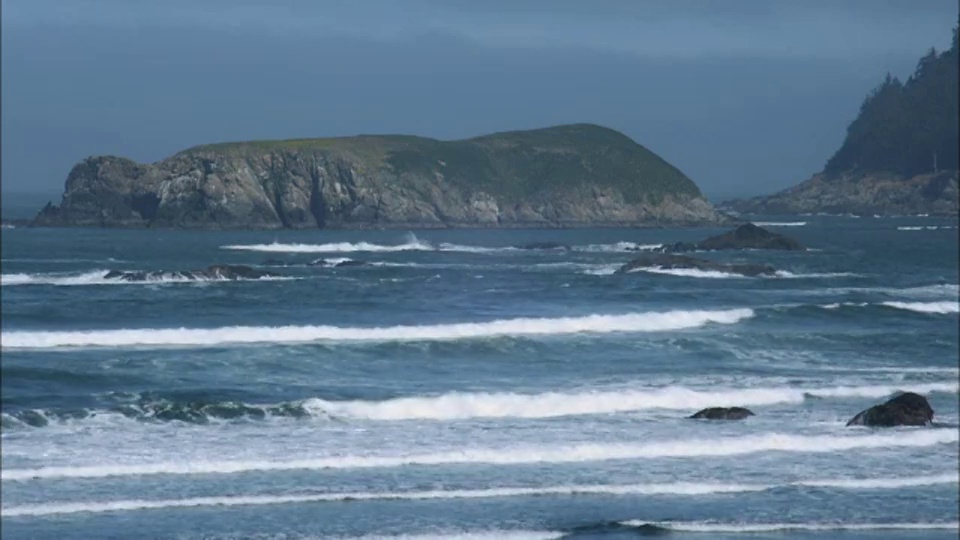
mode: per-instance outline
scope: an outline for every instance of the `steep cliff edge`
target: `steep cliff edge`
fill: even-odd
[[[33,222],[39,226],[164,227],[207,228],[491,227],[622,225],[639,226],[712,224],[724,222],[688,177],[661,158],[617,131],[587,123],[533,130],[500,133],[459,141],[445,141],[409,136],[372,136],[215,144],[191,148],[151,165],[113,156],[91,157],[73,167],[68,176],[61,205],[47,204]]]

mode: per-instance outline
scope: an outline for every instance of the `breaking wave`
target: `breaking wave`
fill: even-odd
[[[804,221],[805,222],[753,222],[754,225],[764,227],[797,227],[804,226],[808,223]]]
[[[776,271],[775,275],[760,275],[755,278],[741,274],[716,270],[706,270],[687,268],[664,268],[656,266],[632,269],[630,272],[643,272],[684,277],[718,279],[754,279],[758,278],[773,279],[779,278],[786,279],[838,278],[841,277],[859,277],[860,274],[845,272],[823,273],[802,273],[798,274],[782,270]]]
[[[434,396],[413,396],[379,400],[332,400],[316,398],[273,404],[249,404],[235,401],[185,402],[145,398],[136,403],[125,403],[99,410],[65,410],[27,409],[12,413],[3,413],[3,427],[43,427],[51,424],[96,418],[103,420],[110,415],[146,422],[177,421],[196,424],[235,420],[260,420],[272,417],[302,418],[306,417],[369,421],[462,420],[481,418],[537,418],[624,413],[645,410],[671,410],[690,411],[715,406],[763,406],[801,403],[808,398],[882,398],[904,391],[926,394],[959,392],[960,382],[949,382],[808,388],[782,387],[714,389],[697,389],[678,386],[619,390],[586,390],[578,392],[549,392],[534,394],[502,392],[452,392]]]
[[[684,532],[717,533],[750,533],[804,531],[871,531],[894,530],[955,530],[960,528],[958,522],[881,523],[771,523],[765,524],[698,522],[649,522],[638,520],[632,520],[623,523],[630,526],[654,525],[671,531]]]
[[[819,307],[826,309],[835,310],[846,307],[861,307],[878,306],[926,314],[948,314],[960,312],[960,303],[953,301],[916,302],[888,301],[876,304],[872,304],[867,302],[840,302],[820,305]]]
[[[109,270],[95,270],[78,274],[31,274],[21,273],[0,275],[0,285],[5,286],[32,285],[75,286],[94,285],[140,285],[235,281],[280,281],[293,280],[298,278],[285,276],[272,276],[255,279],[220,279],[196,276],[189,279],[175,272],[168,275],[148,276],[146,280],[132,281],[116,278],[105,278]]]
[[[889,396],[899,391],[910,391],[923,394],[935,392],[956,393],[960,387],[958,382],[814,388],[751,388],[720,390],[700,390],[683,387],[674,387],[613,391],[587,391],[578,393],[552,392],[537,394],[495,393],[450,393],[432,397],[421,396],[398,398],[382,401],[329,401],[317,398],[305,401],[303,405],[307,410],[320,411],[333,417],[372,420],[450,420],[476,418],[542,418],[564,416],[620,413],[649,409],[693,410],[714,406],[761,406],[789,403],[802,403],[807,396],[837,398],[852,397],[877,398]]]
[[[712,311],[684,311],[650,312],[619,315],[591,315],[578,317],[501,319],[487,322],[377,327],[305,326],[193,328],[95,330],[91,331],[5,331],[2,349],[41,349],[63,347],[103,347],[212,346],[224,344],[261,343],[300,343],[322,341],[382,342],[387,341],[434,341],[505,337],[548,336],[576,334],[599,334],[623,332],[654,332],[699,327],[709,323],[732,324],[753,316],[752,309],[731,309]]]
[[[898,226],[896,230],[903,231],[909,231],[932,230],[946,230],[955,229],[958,227],[954,225],[942,225],[938,226]]]
[[[377,252],[430,251],[472,253],[492,253],[540,251],[516,246],[481,246],[450,243],[441,243],[434,245],[411,234],[400,244],[380,244],[368,242],[340,242],[315,244],[301,243],[238,244],[221,246],[221,249],[247,251],[277,253],[332,253]],[[572,251],[598,253],[624,253],[650,251],[660,248],[663,244],[640,244],[633,242],[622,241],[609,244],[594,244],[564,247]]]
[[[56,466],[33,468],[0,469],[0,478],[4,481],[26,481],[57,478],[96,478],[145,475],[235,474],[256,471],[275,471],[373,468],[475,464],[508,465],[553,463],[558,464],[630,459],[717,457],[752,454],[762,452],[828,453],[859,449],[882,448],[923,447],[958,443],[960,433],[954,430],[940,429],[936,430],[900,430],[889,433],[862,435],[854,431],[844,435],[802,435],[774,433],[725,438],[676,440],[646,443],[596,443],[550,446],[520,446],[500,448],[469,448],[422,454],[390,455],[344,455],[282,461],[264,460],[229,461],[177,461],[150,463]]]
[[[663,243],[653,244],[640,244],[632,242],[621,241],[611,244],[593,244],[582,246],[574,246],[573,251],[605,253],[603,252],[622,253],[652,251],[663,247]]]
[[[688,269],[667,269],[659,267],[645,267],[630,271],[641,271],[649,273],[669,275],[681,277],[720,279],[736,278],[743,279],[749,279],[748,277],[740,274],[723,272],[712,270]]]
[[[909,302],[890,301],[881,303],[881,305],[893,308],[921,313],[934,314],[943,314],[956,313],[960,312],[960,303],[953,301],[923,302]]]
[[[763,491],[786,486],[831,487],[845,489],[889,489],[958,483],[957,474],[903,478],[846,479],[828,480],[804,480],[778,485],[682,482],[653,484],[598,484],[531,487],[502,487],[468,490],[439,490],[396,492],[362,492],[200,497],[180,499],[150,500],[139,499],[96,502],[73,502],[33,504],[3,508],[0,513],[4,517],[61,515],[79,513],[99,513],[158,509],[218,506],[254,506],[319,502],[382,500],[400,500],[407,501],[449,499],[472,499],[541,496],[611,495],[615,496],[640,495],[692,496]]]

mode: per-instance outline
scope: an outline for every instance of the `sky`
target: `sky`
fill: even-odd
[[[2,193],[40,193],[58,197],[70,168],[85,156],[111,154],[151,163],[196,144],[238,140],[402,133],[446,139],[577,122],[597,123],[621,131],[683,170],[712,201],[779,191],[816,174],[841,143],[866,94],[889,72],[905,80],[929,47],[947,48],[958,17],[957,0],[415,0],[272,0],[2,0],[0,19],[2,66],[2,183]]]

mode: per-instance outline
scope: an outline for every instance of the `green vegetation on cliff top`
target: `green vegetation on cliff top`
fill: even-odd
[[[193,147],[178,154],[215,154],[230,157],[246,158],[265,153],[317,153],[335,155],[359,162],[368,171],[385,167],[401,178],[407,175],[426,176],[441,175],[449,181],[498,196],[526,198],[593,185],[618,189],[631,203],[644,200],[658,202],[664,195],[701,196],[698,187],[680,171],[649,150],[617,131],[592,124],[574,124],[540,129],[497,133],[463,140],[445,141],[406,135],[364,135],[349,137],[258,141],[213,144]]]
[[[938,170],[956,170],[958,166],[960,119],[958,112],[958,35],[955,26],[951,49],[938,54],[933,48],[919,61],[914,74],[904,83],[888,74],[884,82],[865,99],[857,118],[850,124],[844,144],[826,164],[825,172],[834,174],[849,171],[876,172],[893,172],[905,177],[932,173]]]

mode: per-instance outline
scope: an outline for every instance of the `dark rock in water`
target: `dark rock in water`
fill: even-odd
[[[800,243],[793,239],[764,229],[751,223],[747,223],[730,232],[709,238],[698,243],[697,247],[702,250],[725,250],[748,249],[775,250],[801,250],[805,249]]]
[[[720,263],[688,256],[668,254],[650,254],[639,256],[622,266],[617,272],[626,273],[635,270],[651,268],[668,269],[691,269],[705,271],[713,271],[737,274],[751,277],[776,274],[776,269],[769,265],[755,264],[732,264]]]
[[[653,250],[654,252],[663,253],[677,253],[695,251],[698,249],[698,244],[686,242],[678,242],[671,244],[666,244]]]
[[[259,279],[265,277],[276,277],[280,274],[255,269],[249,266],[237,265],[212,265],[206,269],[195,271],[174,271],[170,272],[158,271],[146,272],[142,271],[127,271],[111,270],[104,275],[104,279],[114,279],[131,282],[174,280],[222,280]]]
[[[895,397],[882,404],[871,407],[859,413],[848,422],[846,426],[855,426],[859,425],[877,427],[910,426],[922,426],[931,424],[934,415],[934,411],[926,398],[916,393],[906,392]]]
[[[751,410],[741,407],[713,407],[702,409],[688,418],[695,419],[722,420],[739,420],[756,415]]]
[[[639,536],[659,536],[668,535],[672,533],[670,529],[657,525],[646,523],[639,525],[634,525],[618,522],[601,522],[572,528],[560,538],[570,540],[584,538],[582,539],[599,537],[608,538],[633,538]]]
[[[519,249],[532,250],[557,250],[568,251],[572,248],[568,245],[556,242],[533,242],[531,243],[515,246]]]

